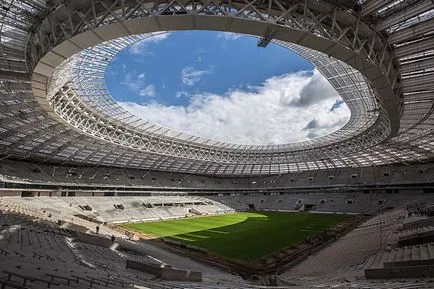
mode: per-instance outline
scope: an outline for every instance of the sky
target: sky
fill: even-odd
[[[139,117],[165,127],[195,135],[216,140],[246,145],[281,144],[309,140],[328,134],[340,128],[349,120],[350,112],[346,105],[328,82],[311,63],[287,49],[271,43],[265,48],[256,47],[257,38],[225,32],[205,31],[178,31],[160,34],[136,43],[119,53],[109,65],[105,76],[108,89],[115,100],[124,108]]]

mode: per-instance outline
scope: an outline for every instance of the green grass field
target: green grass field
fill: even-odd
[[[302,241],[307,237],[320,233],[338,223],[349,220],[351,216],[343,215],[300,213],[275,212],[241,212],[239,213],[164,221],[127,224],[126,227],[157,237],[164,237],[203,248],[222,256],[237,260],[253,261],[290,245]]]

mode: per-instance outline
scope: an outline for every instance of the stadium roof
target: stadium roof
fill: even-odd
[[[433,131],[434,91],[432,83],[434,79],[434,5],[431,0],[409,1],[276,1],[221,1],[217,2],[112,0],[108,1],[80,1],[4,0],[0,9],[0,158],[13,158],[60,163],[124,167],[218,175],[281,174],[298,171],[420,162],[430,161],[433,157],[434,145]],[[123,110],[110,96],[104,82],[104,70],[116,53],[137,41],[165,31],[190,29],[222,30],[259,36],[258,45],[265,46],[272,41],[293,50],[312,62],[334,87],[351,110],[351,119],[342,129],[327,136],[305,142],[281,145],[249,146],[218,142],[166,129],[139,119]]]

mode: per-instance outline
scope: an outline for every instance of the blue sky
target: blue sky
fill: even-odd
[[[118,54],[109,66],[106,75],[107,86],[114,99],[131,112],[152,122],[174,129],[214,139],[245,144],[285,143],[310,139],[332,132],[345,124],[349,116],[349,111],[328,83],[309,62],[285,48],[272,44],[265,48],[256,47],[257,38],[228,33],[209,31],[179,31],[157,35],[135,44]]]

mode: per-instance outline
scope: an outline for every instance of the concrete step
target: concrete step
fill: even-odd
[[[385,253],[382,251],[380,252],[376,255],[375,259],[372,264],[371,268],[382,268],[382,264],[381,259],[382,261],[382,255]]]
[[[407,261],[411,260],[412,254],[412,250],[410,246],[406,246],[405,249],[403,259],[402,261]]]
[[[412,250],[411,260],[419,260],[420,258],[420,252],[419,245],[411,246]]]
[[[429,253],[427,244],[421,244],[420,247],[420,259],[423,260],[430,259],[429,257]]]
[[[380,254],[377,266],[376,268],[381,268],[385,267],[382,265],[386,262],[388,262],[389,257],[391,254],[391,252],[386,251],[382,251]]]
[[[389,254],[388,259],[384,262],[394,262],[396,258],[397,254],[397,249],[392,249]]]
[[[387,262],[388,258],[389,258],[390,252],[384,251],[382,257],[380,261],[380,267],[383,267],[384,262]]]
[[[372,268],[373,265],[376,258],[376,255],[371,255],[367,260],[365,264],[364,269],[371,268]]]
[[[31,237],[33,244],[34,247],[40,248],[41,246],[40,239],[37,231],[34,227],[30,232],[31,233]]]
[[[434,243],[431,243],[427,244],[429,255],[429,259],[434,259]]]
[[[18,231],[13,231],[11,232],[10,230],[9,235],[8,246],[13,246],[13,247],[17,246],[18,243],[19,245],[18,238]]]
[[[404,257],[404,250],[405,252],[404,248],[397,248],[398,252],[397,250],[397,254],[395,260],[396,261],[402,261]]]

